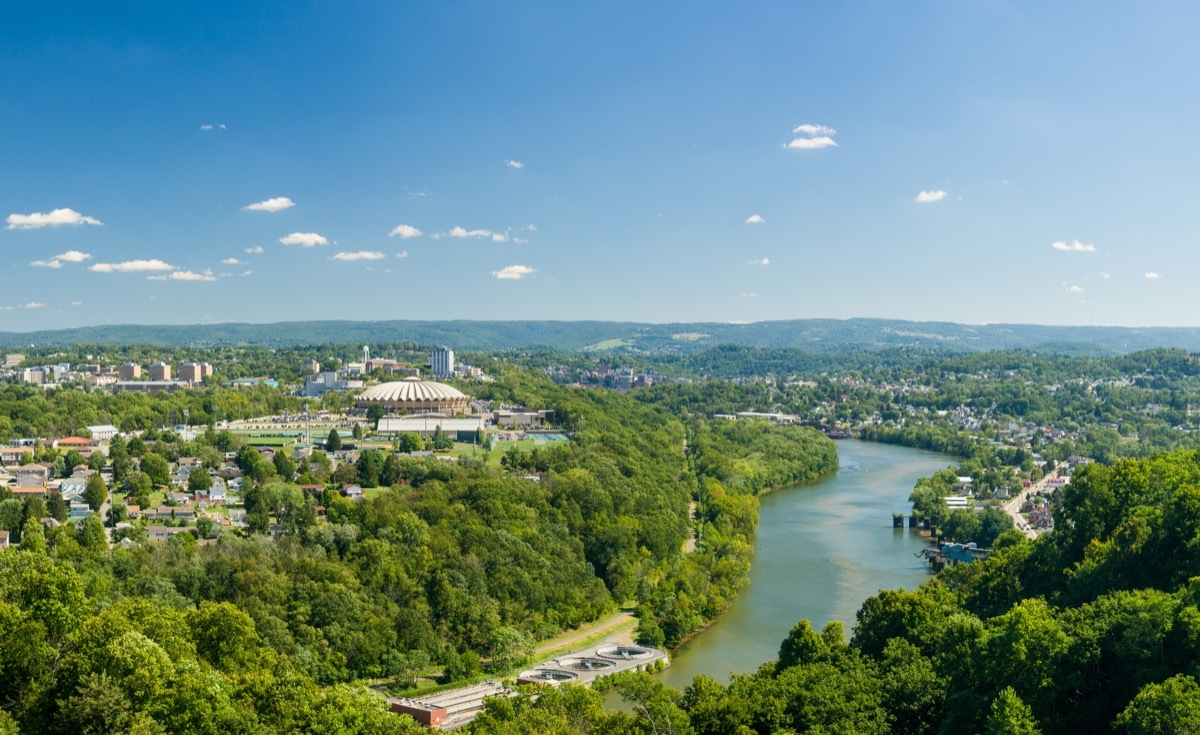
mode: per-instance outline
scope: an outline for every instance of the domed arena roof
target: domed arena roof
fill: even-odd
[[[468,396],[448,385],[415,377],[410,377],[403,380],[384,383],[367,389],[357,397],[362,402],[406,403],[468,400]]]

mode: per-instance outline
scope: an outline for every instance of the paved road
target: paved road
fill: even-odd
[[[1046,487],[1045,483],[1051,477],[1057,475],[1048,475],[1029,488],[1024,489],[1020,494],[1003,506],[1004,510],[1013,520],[1018,530],[1022,531],[1028,538],[1035,539],[1038,535],[1036,531],[1026,526],[1026,520],[1020,515],[1019,510],[1030,493],[1037,491],[1044,491]]]

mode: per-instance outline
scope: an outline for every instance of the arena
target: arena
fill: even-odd
[[[400,414],[419,412],[445,415],[449,416],[466,414],[468,410],[469,396],[448,385],[415,377],[410,377],[403,380],[384,383],[371,387],[357,396],[357,407],[365,409],[374,404],[382,405],[389,413]]]

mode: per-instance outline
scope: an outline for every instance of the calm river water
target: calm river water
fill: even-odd
[[[714,625],[674,653],[672,665],[660,676],[668,684],[679,689],[688,685],[695,674],[707,674],[725,683],[731,674],[752,671],[761,663],[777,657],[779,645],[796,622],[807,617],[818,630],[831,620],[842,621],[849,637],[857,609],[865,599],[887,588],[914,588],[929,577],[926,563],[912,555],[926,543],[915,531],[892,529],[892,512],[909,512],[908,496],[917,479],[955,463],[948,455],[854,440],[838,441],[840,468],[836,475],[816,483],[788,488],[764,496],[749,583]]]

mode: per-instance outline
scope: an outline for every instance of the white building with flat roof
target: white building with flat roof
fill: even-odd
[[[445,346],[441,346],[433,350],[431,354],[431,369],[434,376],[443,378],[453,376],[454,372],[454,354],[453,350]]]

